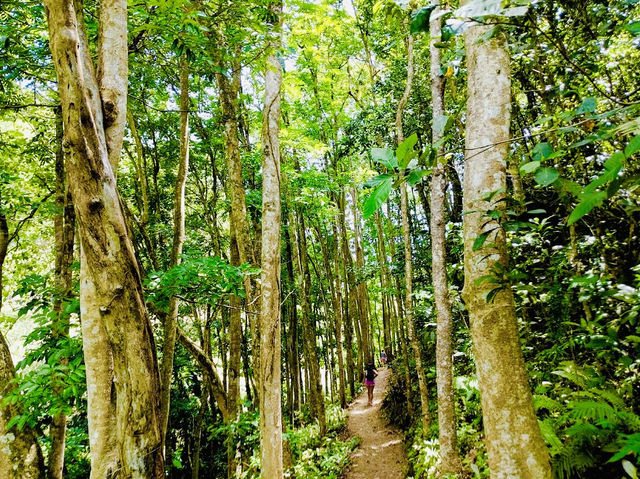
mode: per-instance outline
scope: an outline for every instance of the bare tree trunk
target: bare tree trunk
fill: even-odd
[[[430,417],[426,376],[422,361],[420,346],[415,330],[413,316],[412,277],[412,252],[411,247],[407,187],[404,177],[404,171],[400,169],[401,207],[402,225],[404,244],[405,270],[405,314],[409,339],[415,357],[421,401],[421,411],[422,429],[424,436],[428,432]],[[408,33],[407,58],[407,80],[404,94],[399,103],[396,113],[396,128],[398,145],[404,140],[402,128],[402,114],[411,92],[414,73],[413,62],[413,36]]]
[[[180,57],[180,136],[179,163],[174,194],[173,241],[170,260],[170,268],[178,266],[181,262],[182,251],[185,238],[185,193],[189,164],[189,110],[190,106],[189,95],[189,69],[185,53]],[[163,349],[161,371],[161,420],[163,445],[166,439],[170,408],[170,397],[176,339],[176,334],[179,304],[178,296],[172,296],[169,302],[168,313],[165,318]]]
[[[432,279],[437,322],[436,366],[440,457],[440,474],[458,474],[462,468],[461,461],[458,453],[453,382],[452,333],[452,316],[446,265],[445,207],[446,177],[446,164],[443,159],[442,146],[436,150],[436,161],[432,173],[430,206],[431,218],[432,266]],[[437,144],[442,138],[444,132],[435,128],[438,118],[444,115],[444,82],[441,70],[441,50],[437,45],[441,36],[441,18],[437,18],[430,22],[430,67],[433,121],[432,134],[432,144]],[[433,14],[439,13],[439,0],[432,0]]]
[[[3,442],[0,448],[0,477],[10,479],[40,479],[45,477],[44,459],[34,431],[28,425],[20,429],[14,427],[7,429],[8,422],[15,416],[21,413],[19,406],[8,404],[3,406],[1,401],[11,390],[13,386],[11,382],[15,376],[15,369],[9,348],[3,335],[0,331],[0,437],[5,438],[13,437],[13,441]],[[3,268],[7,253],[10,238],[8,225],[5,215],[0,212],[0,312],[3,304]]]
[[[271,51],[267,61],[265,77],[265,95],[263,115],[262,138],[264,149],[264,155],[262,164],[263,176],[261,278],[260,341],[259,382],[261,449],[261,476],[275,479],[283,477],[283,457],[281,403],[281,327],[280,320],[281,274],[280,226],[281,222],[279,122],[281,113],[280,101],[282,78],[281,68],[277,54],[281,44],[280,17],[282,7],[281,3],[274,3],[269,6],[270,15],[273,19],[269,42]]]
[[[54,218],[54,230],[56,250],[55,267],[56,296],[53,309],[59,325],[54,329],[53,334],[69,335],[69,316],[64,313],[65,307],[70,298],[72,290],[72,280],[71,267],[73,260],[73,251],[75,227],[75,214],[70,196],[64,170],[63,137],[63,129],[61,112],[58,108],[56,120],[56,138],[57,142],[55,167],[56,173],[56,203],[58,210]],[[49,434],[51,443],[48,460],[48,478],[53,479],[62,479],[63,475],[67,417],[63,412],[53,416]],[[68,364],[68,358],[60,358],[61,363]],[[55,392],[60,395],[60,390]]]
[[[303,213],[299,211],[297,216],[298,236],[298,248],[297,261],[299,276],[299,282],[300,300],[302,308],[303,342],[307,374],[307,383],[310,395],[310,403],[312,415],[319,423],[321,437],[326,434],[326,420],[323,394],[321,384],[320,367],[316,339],[316,334],[314,322],[311,317],[310,295],[311,281],[308,260],[308,253]]]
[[[365,364],[373,363],[373,345],[370,341],[370,334],[367,285],[365,280],[361,280],[356,286],[358,302],[362,339],[362,352]],[[364,256],[361,244],[361,224],[358,212],[358,195],[357,188],[353,188],[351,194],[353,203],[352,206],[354,225],[354,239],[356,255],[356,266],[361,272],[364,267]]]
[[[464,227],[465,281],[463,296],[469,312],[475,355],[489,463],[492,478],[503,479],[515,477],[526,479],[551,478],[549,458],[535,415],[517,328],[514,300],[511,288],[500,271],[507,268],[509,261],[504,231],[496,220],[489,220],[484,212],[490,210],[505,210],[502,191],[506,188],[506,165],[510,127],[510,67],[506,39],[502,33],[487,40],[483,39],[492,27],[475,24],[465,32],[469,93],[467,106],[466,155],[464,191]],[[485,231],[489,234],[484,247],[474,248],[475,239]],[[497,276],[496,281],[501,282],[500,289],[492,291],[497,284],[481,280],[488,275]],[[496,193],[492,201],[488,201],[486,196]]]
[[[164,477],[159,402],[159,378],[151,325],[144,303],[140,273],[128,232],[116,186],[116,168],[125,116],[127,71],[126,0],[104,0],[100,9],[100,41],[98,47],[99,69],[96,79],[85,32],[82,11],[69,0],[46,0],[45,5],[48,19],[50,44],[58,79],[63,114],[65,145],[68,149],[67,174],[78,221],[81,244],[81,312],[88,391],[92,478],[103,478],[115,473],[134,478]]]

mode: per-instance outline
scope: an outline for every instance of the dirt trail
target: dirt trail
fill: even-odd
[[[360,436],[362,441],[359,447],[352,455],[352,462],[342,479],[404,479],[407,464],[401,434],[390,426],[382,415],[381,404],[387,388],[388,380],[392,373],[388,368],[380,368],[374,391],[373,406],[367,406],[367,392],[365,388],[348,409],[347,430],[351,436]]]

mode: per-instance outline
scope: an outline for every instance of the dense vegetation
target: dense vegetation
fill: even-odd
[[[298,478],[339,477],[358,441],[344,435],[346,407],[359,391],[364,367],[386,351],[394,377],[383,407],[390,421],[405,430],[411,477],[490,477],[637,478],[640,465],[640,79],[640,5],[634,0],[393,1],[149,0],[138,2],[51,0],[7,0],[0,14],[0,477],[102,478],[107,477],[276,477],[272,471]],[[533,441],[541,468],[527,470],[518,450],[504,444]],[[527,430],[496,431],[492,421],[506,416]],[[502,392],[523,390],[516,408]]]

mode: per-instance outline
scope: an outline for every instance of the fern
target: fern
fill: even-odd
[[[586,400],[582,401],[571,401],[568,405],[572,417],[577,420],[592,420],[608,427],[619,424],[621,419],[618,413],[609,403],[590,400]]]

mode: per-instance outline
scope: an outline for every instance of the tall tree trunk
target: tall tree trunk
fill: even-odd
[[[437,322],[436,366],[440,456],[440,473],[445,474],[458,474],[462,467],[457,445],[455,402],[453,383],[452,334],[452,316],[446,265],[445,207],[446,177],[446,163],[443,156],[443,150],[440,146],[436,152],[436,161],[432,173],[430,206],[431,220],[432,264],[432,279]],[[430,22],[430,67],[432,102],[432,144],[439,144],[444,132],[435,128],[435,124],[442,124],[436,120],[445,113],[444,96],[444,81],[441,71],[441,50],[437,45],[441,36],[441,19],[439,17]],[[433,14],[440,13],[439,0],[432,0]]]
[[[393,353],[391,335],[391,311],[389,301],[389,273],[386,248],[384,241],[384,232],[382,224],[381,214],[378,210],[376,213],[376,224],[378,239],[378,253],[380,268],[380,277],[382,290],[381,294],[382,304],[384,350],[389,360],[393,360]]]
[[[230,217],[231,253],[232,265],[248,264],[255,264],[251,248],[252,243],[249,231],[239,138],[239,116],[238,99],[241,81],[239,70],[235,68],[231,80],[222,72],[227,65],[221,60],[219,64],[220,70],[216,74],[216,79],[220,92],[220,100],[225,136],[225,149],[229,174],[229,194],[231,206]],[[242,299],[232,295],[229,331],[230,354],[229,363],[229,411],[235,417],[239,411],[240,394],[239,387],[240,366],[241,358],[239,352],[242,348],[236,347],[242,343]],[[249,276],[245,276],[244,282],[245,294],[245,303],[249,312],[254,312],[254,286]],[[251,315],[253,339],[256,337],[254,324],[257,319]],[[230,472],[235,468],[229,467]],[[259,371],[254,366],[254,371]],[[254,356],[258,353],[254,350]]]
[[[180,134],[179,163],[174,193],[173,241],[170,260],[170,269],[180,264],[185,235],[185,193],[189,164],[189,110],[190,106],[189,95],[189,67],[185,53],[180,57]],[[170,408],[170,397],[176,339],[179,304],[178,296],[172,296],[169,302],[168,313],[165,318],[164,325],[164,336],[161,372],[161,424],[163,445],[166,438]]]
[[[64,170],[62,110],[58,109],[56,119],[56,139],[57,143],[55,168],[56,174],[56,204],[58,211],[54,217],[56,298],[54,304],[55,317],[58,323],[52,332],[57,335],[62,334],[68,337],[69,331],[69,317],[64,311],[72,293],[72,280],[71,267],[73,260],[73,251],[75,227],[75,214],[70,196]],[[63,475],[67,417],[63,412],[53,416],[49,432],[51,444],[48,460],[48,478],[53,479],[62,479]],[[68,364],[68,358],[60,358],[61,363]],[[60,394],[61,390],[55,393]]]
[[[282,3],[272,3],[269,8],[272,19],[272,29],[270,33],[269,46],[272,50],[267,60],[265,79],[265,95],[263,115],[262,138],[264,149],[262,165],[263,176],[261,280],[260,339],[259,382],[261,453],[261,475],[265,477],[277,479],[283,476],[282,420],[281,413],[281,327],[280,320],[281,274],[280,226],[281,223],[279,122],[281,113],[280,104],[282,73],[277,53],[281,44],[280,19]]]
[[[338,196],[339,207],[338,205],[338,221],[340,234],[344,273],[345,291],[348,313],[345,319],[346,325],[348,329],[345,332],[347,343],[350,349],[353,341],[352,335],[355,328],[355,330],[358,346],[358,358],[357,365],[354,369],[353,362],[352,352],[349,348],[349,354],[351,358],[351,369],[353,374],[349,381],[358,381],[364,369],[362,340],[359,325],[359,315],[360,311],[358,307],[356,282],[353,270],[353,259],[349,245],[347,228],[346,223],[346,202],[344,190]],[[354,398],[354,387],[350,384],[352,396]],[[349,369],[349,356],[346,363]]]
[[[144,303],[140,273],[125,221],[116,186],[116,169],[120,151],[119,139],[126,114],[127,26],[126,0],[103,0],[100,11],[100,41],[98,47],[99,69],[96,77],[85,32],[82,11],[69,0],[46,0],[50,45],[57,74],[63,114],[65,143],[68,147],[67,174],[78,221],[81,244],[81,313],[89,406],[88,412],[92,470],[91,478],[104,478],[117,472],[126,477],[164,477],[159,402],[159,378],[152,329]]]
[[[40,479],[45,477],[44,459],[34,431],[28,425],[20,429],[15,426],[7,430],[7,423],[15,416],[21,413],[19,405],[8,404],[4,405],[0,402],[0,437],[13,437],[13,440],[3,444],[0,450],[0,477],[10,479]],[[10,392],[13,386],[11,382],[15,376],[15,369],[9,348],[3,335],[0,331],[0,401]],[[10,238],[7,220],[5,214],[0,211],[0,312],[3,304],[3,268],[7,253]]]
[[[319,425],[321,438],[326,434],[326,420],[324,402],[321,383],[320,368],[316,339],[315,325],[311,315],[310,296],[311,280],[308,262],[308,254],[305,223],[302,212],[298,211],[297,219],[298,233],[298,249],[297,260],[299,275],[300,297],[302,309],[303,341],[309,392],[312,417],[317,418]]]
[[[412,254],[408,208],[407,184],[404,180],[404,171],[400,169],[401,209],[402,225],[404,245],[405,271],[405,314],[409,339],[415,359],[421,400],[421,419],[423,435],[427,434],[430,421],[430,417],[426,376],[422,360],[420,345],[415,330],[413,315],[412,270]],[[411,92],[414,73],[413,62],[413,36],[408,33],[407,54],[407,78],[405,91],[396,110],[396,128],[398,145],[404,140],[402,124],[402,114]]]
[[[506,190],[506,165],[510,127],[510,67],[506,39],[503,34],[495,35],[490,40],[483,40],[492,27],[475,24],[465,32],[469,94],[467,103],[466,154],[464,182],[464,232],[465,282],[463,296],[469,312],[488,453],[488,457],[492,478],[551,478],[549,458],[535,415],[518,333],[513,295],[510,286],[500,271],[506,271],[509,261],[504,231],[496,220],[487,220],[486,210],[505,210],[504,195],[499,194],[491,201],[486,201],[487,195]],[[486,275],[497,276],[502,285],[500,290],[487,296],[496,285],[493,281],[481,281]],[[483,248],[474,248],[475,239],[484,232],[490,232]]]
[[[369,312],[369,302],[366,280],[361,280],[356,286],[358,301],[360,323],[361,327],[363,355],[365,364],[373,363],[373,345],[370,339]],[[356,257],[356,266],[361,273],[364,266],[364,256],[361,244],[361,224],[358,212],[358,195],[357,188],[353,188],[351,194],[353,203],[352,208],[354,224],[354,238]]]

